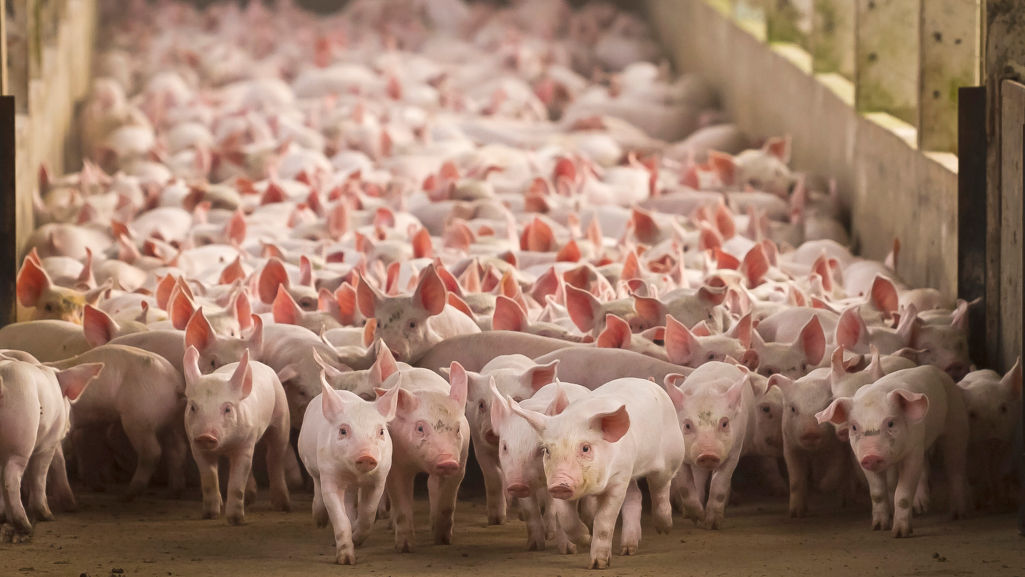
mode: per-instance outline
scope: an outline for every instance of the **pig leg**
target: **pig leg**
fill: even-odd
[[[546,488],[539,488],[535,493],[534,499],[537,504],[544,504],[543,513],[545,539],[550,540],[555,538],[557,528],[557,524],[552,499],[548,494]]]
[[[225,509],[228,523],[232,525],[240,525],[244,522],[245,502],[245,491],[248,480],[252,473],[252,465],[254,446],[250,445],[238,449],[235,453],[229,456],[229,470],[226,505]]]
[[[181,497],[185,489],[185,468],[187,461],[187,441],[184,431],[181,427],[174,427],[165,434],[166,460],[168,472],[168,485],[170,496],[176,499]]]
[[[869,487],[869,491],[872,503],[872,530],[885,530],[890,529],[892,520],[891,515],[891,508],[888,494],[888,486],[886,473],[879,473],[868,471],[864,471]]]
[[[19,456],[11,456],[3,468],[3,483],[2,487],[6,521],[14,526],[6,525],[0,530],[0,541],[7,542],[20,542],[27,539],[32,530],[32,526],[25,511],[21,497],[21,486],[24,473],[29,460]]]
[[[290,443],[284,455],[284,469],[287,482],[287,488],[292,489],[302,489],[305,484],[300,466],[295,452]]]
[[[321,494],[333,528],[336,547],[336,563],[344,565],[354,565],[356,560],[349,517],[346,512],[344,502],[345,489],[338,486],[333,476],[326,475],[321,481]]]
[[[161,447],[156,433],[148,423],[123,422],[124,428],[130,441],[138,456],[135,471],[129,485],[128,491],[124,498],[129,501],[133,499],[144,491],[153,475],[159,462],[161,454]]]
[[[73,511],[77,510],[77,504],[67,476],[66,462],[62,446],[58,445],[51,463],[51,469],[49,477],[52,489],[52,499],[58,508],[58,510],[65,511]]]
[[[217,519],[221,514],[223,503],[220,488],[218,469],[218,455],[210,454],[198,449],[193,444],[192,453],[200,475],[203,498],[203,519]]]
[[[672,527],[672,506],[670,502],[670,498],[672,479],[668,474],[662,473],[653,475],[646,478],[651,500],[653,520],[657,533],[662,534],[667,534]]]
[[[319,474],[311,472],[311,476],[313,480],[314,492],[312,511],[314,521],[317,528],[322,528],[326,526],[330,520],[330,516],[323,499]]]
[[[590,542],[590,532],[587,526],[581,521],[577,508],[577,503],[568,502],[560,499],[553,499],[552,504],[557,524],[556,537],[558,547],[561,554],[575,554],[577,545],[584,546]]]
[[[714,471],[711,480],[705,514],[705,529],[719,529],[724,515],[725,505],[729,495],[732,476],[739,461],[739,451],[725,460],[721,466]]]
[[[970,507],[970,499],[967,488],[966,470],[967,450],[967,431],[948,431],[943,438],[943,456],[947,478],[950,488],[951,516],[955,519],[965,518]],[[994,484],[994,497],[1000,497],[1000,472],[1004,452],[996,449],[990,457],[990,461],[996,464],[988,471]],[[1001,505],[1001,500],[994,499],[997,506]]]
[[[787,486],[781,473],[777,457],[771,456],[759,456],[756,457],[763,484],[766,485],[770,493],[775,496],[783,496],[787,494]]]
[[[624,501],[621,507],[620,514],[622,518],[620,555],[632,555],[636,553],[641,539],[641,530],[642,496],[636,480],[632,480],[628,485]]]
[[[789,505],[789,515],[794,518],[804,517],[807,512],[808,470],[808,462],[807,455],[794,447],[784,439],[784,458],[788,471],[790,488]]]
[[[451,476],[441,477],[430,475],[428,479],[428,484],[431,522],[436,544],[451,544],[453,530],[455,509],[458,490],[465,472],[465,461],[459,473]]]
[[[694,467],[690,467],[695,493],[695,497],[702,505],[703,509],[707,507],[707,492],[709,484],[709,478],[711,474],[708,470],[700,467]]]
[[[413,484],[415,476],[415,472],[403,470],[397,470],[394,466],[387,478],[387,492],[392,507],[395,535],[395,549],[401,553],[413,552],[415,540],[415,533],[413,519]]]
[[[700,522],[704,516],[704,508],[703,501],[698,498],[698,492],[696,489],[692,466],[684,464],[680,469],[677,475],[673,480],[673,493],[679,497],[679,506],[685,517],[692,520],[696,524]]]
[[[925,460],[924,451],[913,451],[901,462],[899,475],[894,498],[896,502],[894,513],[892,533],[894,537],[906,537],[912,535],[911,519],[913,502],[915,498],[915,493],[924,470],[928,465]]]
[[[914,496],[913,507],[914,514],[923,514],[927,512],[929,507],[930,501],[929,472],[929,468],[926,464],[922,469],[917,485]]]
[[[539,504],[536,497],[532,495],[518,500],[519,509],[524,515],[527,529],[528,551],[545,550],[546,530]]]
[[[616,521],[627,494],[628,487],[624,484],[610,486],[603,494],[598,496],[598,508],[594,521],[588,568],[595,569],[604,569],[609,567],[611,563],[611,544]]]
[[[376,516],[379,503],[385,491],[385,484],[383,479],[372,485],[359,488],[358,513],[356,519],[356,526],[353,535],[353,541],[356,546],[361,546],[369,536],[376,520]]]
[[[246,505],[251,505],[256,502],[258,493],[258,485],[254,473],[250,472],[245,488],[245,493],[244,500]]]
[[[346,514],[350,520],[350,523],[357,518],[358,513],[357,506],[358,491],[355,487],[346,491],[344,500],[345,510]]]
[[[578,503],[579,516],[586,528],[593,526],[594,518],[597,512],[597,500],[592,496],[582,497]]]
[[[36,453],[30,458],[24,478],[28,485],[29,499],[28,511],[33,515],[36,520],[45,521],[54,521],[54,516],[49,507],[46,494],[46,477],[56,449],[51,449]]]
[[[474,452],[483,474],[485,486],[488,518],[489,525],[499,525],[505,523],[507,505],[505,496],[501,471],[496,452],[484,443],[474,442]]]
[[[286,480],[286,465],[288,457],[295,458],[290,446],[288,434],[289,430],[286,422],[283,427],[279,425],[269,428],[265,435],[267,468],[269,479],[272,505],[275,509],[287,512],[291,510],[288,486]]]

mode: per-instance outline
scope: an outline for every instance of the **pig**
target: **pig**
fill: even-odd
[[[495,358],[484,366],[479,373],[466,371],[458,363],[451,366],[464,370],[468,386],[466,413],[474,454],[484,476],[487,499],[488,522],[493,525],[505,523],[506,501],[502,487],[502,475],[499,463],[498,438],[493,429],[491,418],[491,406],[494,398],[489,387],[489,382],[493,380],[500,391],[518,401],[529,398],[538,390],[556,379],[558,361],[538,366],[530,359],[522,355],[504,355]]]
[[[734,365],[715,361],[703,364],[687,377],[677,374],[666,375],[664,385],[674,405],[679,427],[687,443],[686,458],[675,483],[681,495],[686,516],[708,529],[720,529],[733,473],[742,454],[753,411],[754,394],[748,372]],[[707,503],[703,502],[710,475]]]
[[[677,424],[672,400],[661,387],[645,379],[623,378],[608,382],[555,415],[549,416],[511,404],[513,412],[525,419],[540,436],[543,455],[543,463],[549,494],[556,499],[574,501],[593,494],[598,500],[598,508],[594,516],[588,568],[605,569],[611,565],[612,539],[616,520],[622,510],[621,554],[635,554],[640,540],[641,493],[634,481],[645,478],[652,496],[652,511],[657,532],[666,534],[672,527],[670,485],[684,459],[684,438]]]
[[[101,363],[105,366],[72,408],[71,414],[75,429],[99,425],[120,424],[137,456],[137,464],[125,496],[128,501],[141,494],[148,485],[162,454],[166,455],[167,468],[169,472],[169,488],[172,494],[180,494],[184,487],[185,440],[181,425],[185,387],[181,374],[165,359],[153,353],[132,347],[106,344],[75,357],[50,364],[58,370],[65,370],[84,364]],[[86,447],[76,447],[81,451]]]
[[[335,531],[336,563],[352,565],[356,563],[355,548],[366,540],[373,525],[392,463],[392,443],[387,424],[395,417],[399,388],[393,388],[373,402],[369,402],[348,391],[336,391],[321,372],[322,393],[309,402],[299,436],[298,445],[300,458],[313,479],[314,489],[313,517],[318,527],[326,526],[329,521]]]
[[[33,309],[32,318],[38,320],[49,319],[62,320],[78,324],[82,324],[83,309],[86,304],[96,305],[104,293],[112,288],[109,284],[84,291],[54,285],[45,271],[33,260],[27,257],[17,276],[16,289],[19,304],[23,307]]]
[[[913,500],[923,498],[927,491],[923,478],[928,467],[927,454],[938,441],[943,451],[943,459],[950,488],[951,513],[954,519],[964,517],[968,508],[967,488],[965,470],[969,437],[969,421],[962,393],[948,374],[930,365],[895,371],[858,390],[853,397],[839,397],[815,416],[819,422],[849,426],[851,447],[867,479],[872,500],[872,528],[877,531],[892,528],[893,537],[906,537],[912,534],[911,516]]]
[[[812,316],[792,343],[765,342],[756,330],[752,334],[752,348],[757,352],[758,364],[758,373],[765,376],[776,374],[782,374],[791,378],[798,378],[822,363],[825,358],[826,338],[818,317]]]
[[[12,360],[5,356],[0,362],[0,469],[3,475],[3,482],[0,486],[0,542],[22,543],[30,539],[33,528],[29,518],[29,513],[38,520],[49,521],[54,519],[46,496],[47,474],[69,428],[69,403],[75,403],[89,384],[104,367],[102,363],[86,363],[59,372],[46,367],[22,360]],[[27,513],[22,498],[23,481],[29,500]],[[68,482],[64,479],[54,479],[54,487]]]
[[[364,317],[377,319],[376,336],[382,339],[392,351],[396,360],[415,363],[433,346],[447,338],[459,335],[479,333],[480,329],[474,320],[447,303],[448,292],[432,265],[423,271],[412,297],[386,297],[371,286],[366,280],[361,278],[357,290],[359,308]]]
[[[517,402],[500,391],[497,386],[490,387],[493,400],[490,411],[493,428],[499,439],[498,459],[506,494],[519,500],[520,507],[526,517],[528,550],[545,550],[547,533],[551,532],[542,519],[541,507],[543,503],[546,517],[552,517],[554,504],[548,492],[541,456],[540,439],[537,433],[527,422],[511,411],[511,403]],[[588,395],[590,390],[579,385],[557,381],[540,387],[532,397],[519,401],[521,408],[547,414],[556,414],[562,410],[556,402],[557,398],[565,405]],[[552,527],[561,553],[571,553],[576,551],[576,545],[562,527]],[[578,523],[574,521],[568,529],[578,528]],[[579,534],[576,540],[584,540]]]
[[[261,363],[251,361],[248,350],[244,351],[239,362],[225,365],[207,375],[200,373],[198,350],[190,345],[184,356],[186,408],[184,422],[192,453],[200,472],[203,494],[203,519],[217,519],[222,513],[222,501],[218,479],[218,458],[224,456],[229,460],[228,498],[225,510],[228,523],[234,525],[243,524],[246,486],[252,472],[252,460],[257,442],[265,444],[272,504],[277,510],[290,511],[290,499],[285,477],[285,461],[289,446],[289,414],[284,391],[274,371]]]
[[[451,544],[457,493],[464,475],[470,440],[469,425],[464,414],[468,385],[464,370],[454,362],[450,367],[451,383],[447,383],[435,373],[426,369],[414,368],[393,374],[384,384],[383,389],[399,388],[396,415],[389,425],[393,446],[393,465],[387,481],[388,498],[394,515],[395,549],[403,553],[413,551],[415,544],[413,517],[413,481],[419,472],[428,472],[432,532],[436,544]]]
[[[533,362],[544,365],[558,360],[560,377],[593,390],[609,381],[627,377],[637,377],[657,379],[664,379],[666,375],[674,373],[690,373],[690,369],[625,349],[608,349],[574,347],[557,350],[535,358]]]
[[[448,338],[433,347],[414,365],[436,371],[449,366],[452,361],[457,361],[467,370],[479,372],[491,360],[499,355],[520,354],[532,358],[539,357],[568,347],[579,347],[580,345],[554,338],[513,331],[497,330],[476,334],[463,335]]]
[[[17,349],[28,353],[41,362],[51,362],[63,360],[83,353],[93,348],[83,333],[81,325],[62,320],[38,320],[13,323],[0,329],[0,349]]]
[[[1018,433],[1021,420],[1021,405],[1022,373],[1020,357],[1008,372],[1002,376],[991,370],[972,371],[957,383],[963,393],[970,423],[969,462],[970,479],[975,486],[977,505],[1001,507],[1009,503],[1011,495],[1007,480],[1009,468],[1013,474],[1019,469],[1013,463],[1013,441]]]

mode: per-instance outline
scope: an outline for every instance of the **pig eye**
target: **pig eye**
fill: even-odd
[[[587,443],[583,443],[585,444],[582,444],[580,449],[583,454],[590,454],[591,452],[591,445]]]
[[[338,430],[338,436],[340,439],[345,438],[347,438],[349,432],[347,426],[341,426]]]
[[[858,430],[858,429],[857,425],[851,425],[851,431],[856,433]]]
[[[707,360],[710,361],[716,360],[715,359],[715,354],[713,353],[709,353],[707,356]]]
[[[691,421],[687,420],[684,424],[684,430],[688,432],[690,432],[691,431],[693,427]]]
[[[210,367],[212,368],[216,368],[217,364],[215,359],[211,359],[210,362]]]
[[[503,453],[508,453],[508,446],[506,443],[502,443],[501,449]]]
[[[887,422],[887,427],[891,429],[894,428],[895,424],[895,420],[891,420]]]
[[[764,407],[761,407],[762,412],[766,414],[769,414],[771,410],[770,407],[766,406],[762,406]]]
[[[225,405],[222,410],[223,414],[226,415],[230,414],[232,412],[231,405]]]
[[[421,434],[425,434],[425,425],[421,422],[416,424],[416,429],[417,433]]]
[[[380,427],[378,431],[378,436],[380,437],[384,437],[385,433],[385,429],[384,427]]]
[[[190,403],[189,408],[191,413],[196,413],[197,411],[197,405],[196,407],[195,403]]]
[[[53,305],[49,303],[47,303],[44,308],[47,312],[52,312],[53,310]]]
[[[478,410],[481,412],[485,412],[487,408],[485,403],[482,399],[478,404]]]
[[[723,417],[720,421],[720,427],[723,431],[728,430],[729,426],[729,420],[727,417]]]
[[[408,327],[411,329],[415,329],[417,325],[416,321],[411,320],[410,322],[409,320]]]
[[[790,408],[792,413],[795,414],[797,413],[796,408],[796,407],[792,405]]]

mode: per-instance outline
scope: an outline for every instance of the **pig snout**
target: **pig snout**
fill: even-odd
[[[434,470],[435,474],[442,476],[449,476],[454,475],[459,472],[460,467],[459,462],[451,456],[447,455],[442,455],[439,459],[435,461]]]
[[[207,451],[211,451],[216,449],[219,443],[218,439],[214,434],[206,433],[198,436],[192,441],[200,448]]]
[[[529,487],[525,484],[521,482],[516,482],[508,485],[507,490],[508,495],[515,498],[527,498],[530,494]]]
[[[886,461],[880,456],[876,455],[867,455],[861,459],[860,463],[863,468],[868,471],[877,472],[883,469]]]
[[[572,481],[566,477],[554,477],[549,483],[548,490],[550,495],[554,498],[566,500],[573,499],[575,492]]]
[[[701,467],[708,470],[713,470],[718,467],[721,461],[720,457],[713,453],[706,452],[699,455],[696,460],[696,464]]]
[[[497,446],[499,442],[499,438],[492,429],[489,428],[484,431],[483,436],[484,440],[490,445]]]
[[[946,367],[945,372],[952,377],[955,382],[962,380],[970,371],[968,366],[962,363],[954,363]]]
[[[836,435],[839,441],[843,443],[849,443],[849,429],[846,427],[838,427],[836,430]]]
[[[378,460],[368,453],[364,453],[356,458],[355,463],[356,469],[363,473],[368,473],[374,470],[378,465]]]
[[[799,442],[802,446],[809,447],[813,447],[819,444],[824,436],[818,427],[809,428],[803,429],[799,437]]]

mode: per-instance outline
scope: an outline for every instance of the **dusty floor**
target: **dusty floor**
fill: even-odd
[[[460,502],[454,546],[430,546],[425,506],[419,508],[418,538],[421,544],[415,554],[394,554],[383,520],[365,547],[357,551],[359,564],[355,568],[335,566],[330,530],[315,530],[310,514],[311,495],[304,493],[293,494],[293,513],[270,512],[266,491],[248,511],[246,526],[230,527],[223,521],[201,521],[198,491],[182,501],[163,500],[156,491],[130,505],[120,502],[116,493],[79,493],[80,512],[58,515],[57,522],[38,524],[32,542],[20,545],[0,545],[0,577],[46,575],[104,577],[149,576],[302,576],[332,574],[445,576],[478,573],[489,576],[585,574],[586,555],[561,556],[554,551],[526,552],[524,524],[515,519],[503,526],[486,527],[482,497]],[[1014,515],[977,515],[965,522],[949,522],[944,513],[932,513],[916,520],[914,538],[896,541],[889,534],[869,531],[869,512],[831,509],[827,503],[814,503],[814,516],[801,520],[787,520],[785,500],[775,497],[728,508],[725,529],[710,533],[679,520],[670,536],[657,536],[645,517],[645,534],[637,557],[614,557],[610,575],[792,576],[946,575],[1025,576],[1025,538],[1018,535]]]

